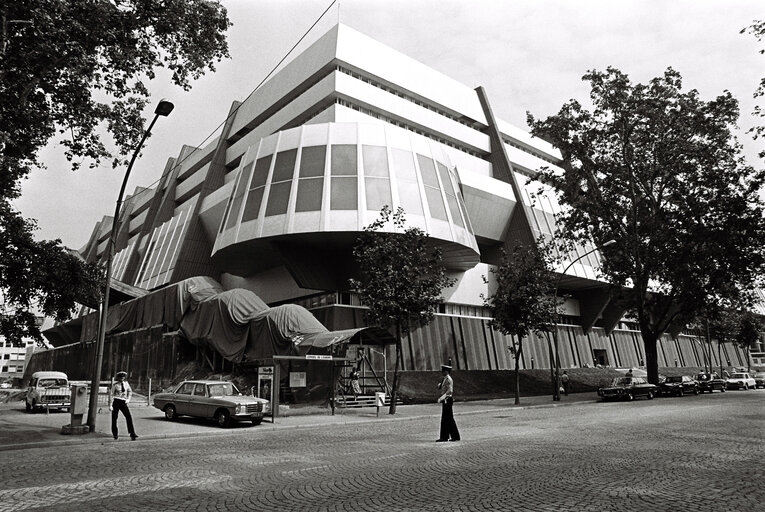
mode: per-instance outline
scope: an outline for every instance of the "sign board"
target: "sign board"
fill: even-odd
[[[262,366],[258,368],[258,374],[261,375],[273,375],[274,371],[274,367],[272,366]]]
[[[333,359],[332,355],[313,355],[309,354],[304,357],[308,360],[331,360]]]
[[[295,388],[302,387],[306,387],[306,372],[290,372],[290,387]]]
[[[376,406],[379,407],[383,407],[385,406],[385,402],[386,394],[385,392],[376,392],[375,395]]]

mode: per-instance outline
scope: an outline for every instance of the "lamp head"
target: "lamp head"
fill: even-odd
[[[174,107],[173,103],[165,99],[161,99],[154,112],[156,115],[167,116],[173,111]]]
[[[616,240],[612,239],[610,240],[609,240],[603,244],[602,243],[601,247],[605,247],[613,245],[617,243]]]

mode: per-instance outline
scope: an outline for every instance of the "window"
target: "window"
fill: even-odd
[[[428,203],[431,216],[436,219],[443,220],[448,220],[444,203],[433,159],[417,153],[417,157],[425,189],[425,193]]]
[[[396,174],[400,206],[407,212],[418,215],[423,215],[423,208],[416,173],[413,156],[411,152],[396,148],[392,148],[392,156],[393,164]]]
[[[295,212],[317,211],[321,210],[324,180],[324,168],[326,153],[326,146],[311,146],[302,148]]]
[[[242,222],[253,220],[258,218],[259,213],[264,192],[265,184],[267,180],[272,157],[271,155],[259,158],[256,162],[254,173],[245,205],[242,217]]]
[[[331,172],[332,176],[338,176],[342,175],[349,176],[353,176],[357,175],[357,149],[356,145],[331,145]]]
[[[287,213],[289,201],[289,197],[296,160],[297,149],[277,153],[271,185],[265,215],[268,216],[279,215]]]
[[[362,148],[364,168],[367,209],[378,211],[385,205],[392,205],[392,201],[388,166],[387,149],[382,146],[376,146],[364,145]]]
[[[226,229],[230,229],[238,222],[239,218],[240,207],[241,207],[249,180],[252,169],[252,163],[251,163],[244,167],[238,181],[236,189],[233,197],[232,204],[229,213],[229,217],[226,222]]]
[[[446,166],[440,162],[436,161],[436,163],[446,197],[447,202],[453,222],[458,225],[464,227],[464,223],[460,212],[460,208],[457,200],[456,191],[454,187],[454,183]]]

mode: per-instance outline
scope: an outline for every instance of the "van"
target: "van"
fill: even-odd
[[[49,371],[40,371],[33,373],[28,386],[25,403],[27,412],[33,412],[40,409],[68,409],[70,406],[71,395],[70,386],[67,375],[63,372]]]

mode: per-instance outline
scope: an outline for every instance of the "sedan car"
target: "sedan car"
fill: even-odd
[[[765,372],[756,372],[752,374],[752,376],[755,381],[755,388],[761,388],[759,387],[765,388]]]
[[[727,387],[730,389],[742,389],[747,390],[751,388],[756,388],[756,383],[755,379],[751,377],[749,373],[744,373],[736,372],[731,375],[727,380]]]
[[[251,421],[256,425],[260,424],[265,413],[270,412],[270,401],[263,399],[241,394],[232,382],[204,380],[183,381],[174,391],[167,393],[159,393],[154,396],[153,405],[164,412],[167,420],[174,420],[179,416],[189,416],[215,419],[220,427],[229,427],[233,421]]]
[[[687,393],[699,394],[699,383],[691,377],[686,375],[683,376],[673,376],[667,377],[661,382],[660,382],[657,390],[659,394],[667,396],[682,396]]]
[[[704,392],[707,391],[711,393],[716,389],[720,390],[721,392],[725,392],[727,387],[727,383],[725,379],[720,378],[715,372],[710,373],[700,373],[695,377],[699,385],[700,392]]]
[[[614,378],[610,386],[598,388],[598,394],[603,401],[620,399],[633,400],[639,396],[645,396],[648,400],[653,399],[657,391],[657,386],[649,383],[642,377],[626,376]]]

